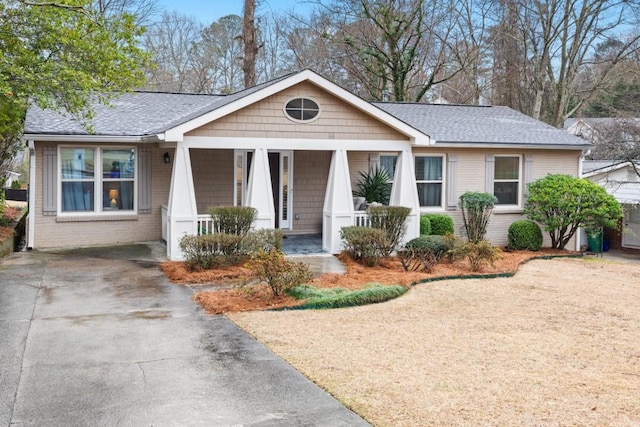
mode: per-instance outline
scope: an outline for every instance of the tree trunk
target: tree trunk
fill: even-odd
[[[256,85],[256,59],[258,51],[258,45],[256,36],[257,32],[255,25],[255,14],[256,0],[244,0],[244,7],[243,35],[244,47],[243,69],[244,77],[244,83],[245,89]]]

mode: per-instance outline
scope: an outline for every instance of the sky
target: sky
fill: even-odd
[[[222,17],[231,14],[242,15],[243,0],[159,0],[159,6],[167,11],[171,11],[175,10],[182,14],[195,17],[204,24],[209,24],[216,21]],[[293,10],[297,13],[303,13],[311,8],[310,4],[305,4],[305,0],[259,0],[258,3],[257,15],[269,13],[270,11],[282,13]]]

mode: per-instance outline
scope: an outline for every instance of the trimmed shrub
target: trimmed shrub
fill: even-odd
[[[210,208],[210,214],[213,220],[215,233],[232,234],[242,236],[246,235],[249,231],[253,222],[256,218],[257,214],[257,210],[255,208],[246,206],[231,206],[227,207],[218,207]]]
[[[260,250],[253,255],[250,265],[253,271],[253,277],[260,281],[268,284],[274,296],[280,296],[284,294],[294,287],[299,285],[312,279],[312,274],[307,264],[300,262],[293,262],[285,259],[284,255],[278,250],[273,249],[267,252]]]
[[[451,233],[444,235],[443,240],[446,247],[446,251],[445,253],[447,261],[451,263],[458,259],[464,258],[464,254],[462,248],[465,244],[464,240],[460,237]]]
[[[420,218],[420,235],[431,235],[432,233],[432,228],[430,219],[428,215],[421,215]]]
[[[256,230],[251,230],[242,238],[241,251],[247,254],[251,254],[260,250],[268,252],[274,249],[282,252],[283,238],[282,230],[277,229],[260,229]]]
[[[180,249],[184,255],[186,268],[190,271],[196,271],[229,265],[235,265],[242,261],[247,257],[240,250],[242,240],[242,236],[228,234],[216,233],[216,234],[197,236],[185,236],[179,240],[179,245]]]
[[[483,240],[486,232],[490,216],[493,210],[494,205],[499,200],[493,194],[473,192],[466,192],[459,197],[459,203],[461,208],[464,225],[467,235],[468,241],[477,243]]]
[[[422,223],[422,218],[427,218],[430,223],[430,233],[423,233],[421,228],[421,234],[429,234],[442,236],[454,233],[454,223],[452,217],[448,215],[444,214],[426,214],[421,216],[421,225]]]
[[[406,220],[411,210],[410,208],[398,206],[373,206],[368,208],[366,212],[369,217],[371,223],[371,227],[382,230],[387,234],[388,240],[388,245],[385,249],[385,256],[390,255],[395,249],[406,232]]]
[[[512,250],[527,250],[538,251],[542,248],[543,238],[542,232],[540,226],[531,220],[519,220],[514,222],[509,226],[508,233],[508,248]]]
[[[482,240],[478,242],[467,242],[461,247],[461,251],[468,260],[472,271],[479,271],[484,266],[488,264],[493,265],[493,262],[500,257],[501,250],[493,246],[486,240]]]
[[[344,227],[340,230],[340,234],[344,247],[344,252],[358,262],[368,266],[375,266],[379,261],[379,259],[385,256],[389,245],[389,241],[387,233],[380,229],[370,227],[352,226]]]
[[[442,256],[446,253],[447,248],[443,236],[421,236],[408,242],[403,249],[398,251],[398,256],[405,271],[416,271],[421,269],[430,272],[435,264],[437,264]]]
[[[306,300],[303,305],[293,307],[293,309],[325,309],[356,306],[377,303],[387,301],[398,297],[407,292],[407,288],[399,285],[386,286],[374,283],[368,285],[365,289],[357,290],[349,290],[340,288],[322,289],[306,285],[297,286],[289,291],[289,295],[297,299]]]

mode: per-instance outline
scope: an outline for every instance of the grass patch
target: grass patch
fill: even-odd
[[[300,300],[305,300],[304,304],[287,309],[325,309],[357,306],[383,302],[398,297],[406,292],[408,288],[398,285],[387,286],[376,283],[370,283],[365,289],[357,290],[351,290],[340,288],[318,288],[313,286],[305,285],[297,286],[289,291],[289,295]]]

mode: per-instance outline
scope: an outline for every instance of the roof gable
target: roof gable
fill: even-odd
[[[173,128],[169,129],[165,132],[165,139],[171,141],[181,141],[185,134],[206,124],[233,113],[302,82],[309,82],[321,88],[351,106],[365,113],[386,125],[405,135],[418,144],[429,144],[429,137],[423,133],[388,113],[367,102],[310,70],[305,70],[229,96],[222,105],[217,105],[215,109]]]
[[[375,118],[356,108],[309,81],[303,81],[229,114],[186,133],[184,136],[234,138],[294,138],[300,140],[306,139],[369,140],[399,140],[408,141],[409,137]],[[290,100],[303,97],[311,99],[319,105],[320,111],[317,117],[308,123],[299,122],[289,119],[284,112],[284,107]]]

